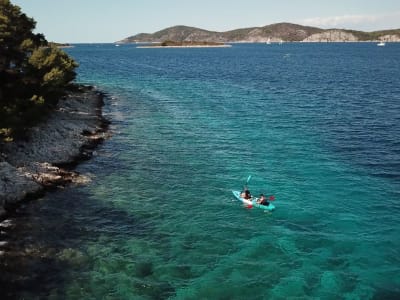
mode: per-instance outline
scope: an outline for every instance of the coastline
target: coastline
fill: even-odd
[[[14,210],[22,202],[29,199],[36,198],[41,195],[47,190],[65,186],[70,183],[84,183],[90,180],[70,169],[80,161],[89,159],[92,155],[94,148],[107,137],[108,126],[110,122],[103,117],[102,110],[104,95],[94,89],[87,87],[81,87],[79,91],[71,93],[61,99],[55,109],[50,115],[46,121],[30,129],[25,140],[2,144],[0,162],[0,219],[6,218],[8,213]]]

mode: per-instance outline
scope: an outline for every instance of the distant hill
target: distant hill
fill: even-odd
[[[265,42],[269,41],[274,42],[282,41],[287,42],[301,41],[308,42],[336,42],[359,41],[376,41],[381,40],[385,41],[400,42],[400,29],[369,32],[339,29],[324,29],[288,23],[278,23],[260,27],[245,28],[222,32],[210,31],[198,28],[185,26],[176,26],[164,29],[151,34],[149,33],[142,33],[126,38],[116,43],[130,43],[174,41],[192,41],[215,42],[223,43],[230,42]]]

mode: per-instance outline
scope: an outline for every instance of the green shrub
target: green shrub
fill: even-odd
[[[13,134],[40,121],[50,108],[55,105],[60,97],[71,84],[76,75],[75,70],[78,64],[63,51],[54,45],[49,46],[43,35],[32,33],[36,25],[35,21],[24,14],[18,6],[14,5],[8,0],[0,0],[0,139],[8,138]]]

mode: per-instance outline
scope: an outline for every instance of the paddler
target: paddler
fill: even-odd
[[[257,199],[257,203],[261,204],[262,205],[268,206],[269,205],[269,201],[268,203],[267,199],[264,194],[260,194],[259,198]]]
[[[248,186],[244,186],[244,188],[240,195],[241,198],[246,199],[251,199],[252,197],[250,192],[247,187]]]

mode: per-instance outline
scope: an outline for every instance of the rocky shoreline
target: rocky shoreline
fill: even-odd
[[[79,91],[71,93],[60,100],[55,110],[46,121],[31,129],[27,134],[26,140],[9,143],[0,144],[0,218],[5,218],[8,212],[13,210],[24,200],[36,197],[42,194],[48,189],[62,187],[69,183],[87,183],[88,178],[70,170],[73,165],[92,156],[94,148],[106,138],[109,121],[102,116],[103,94],[89,87],[81,87]]]

